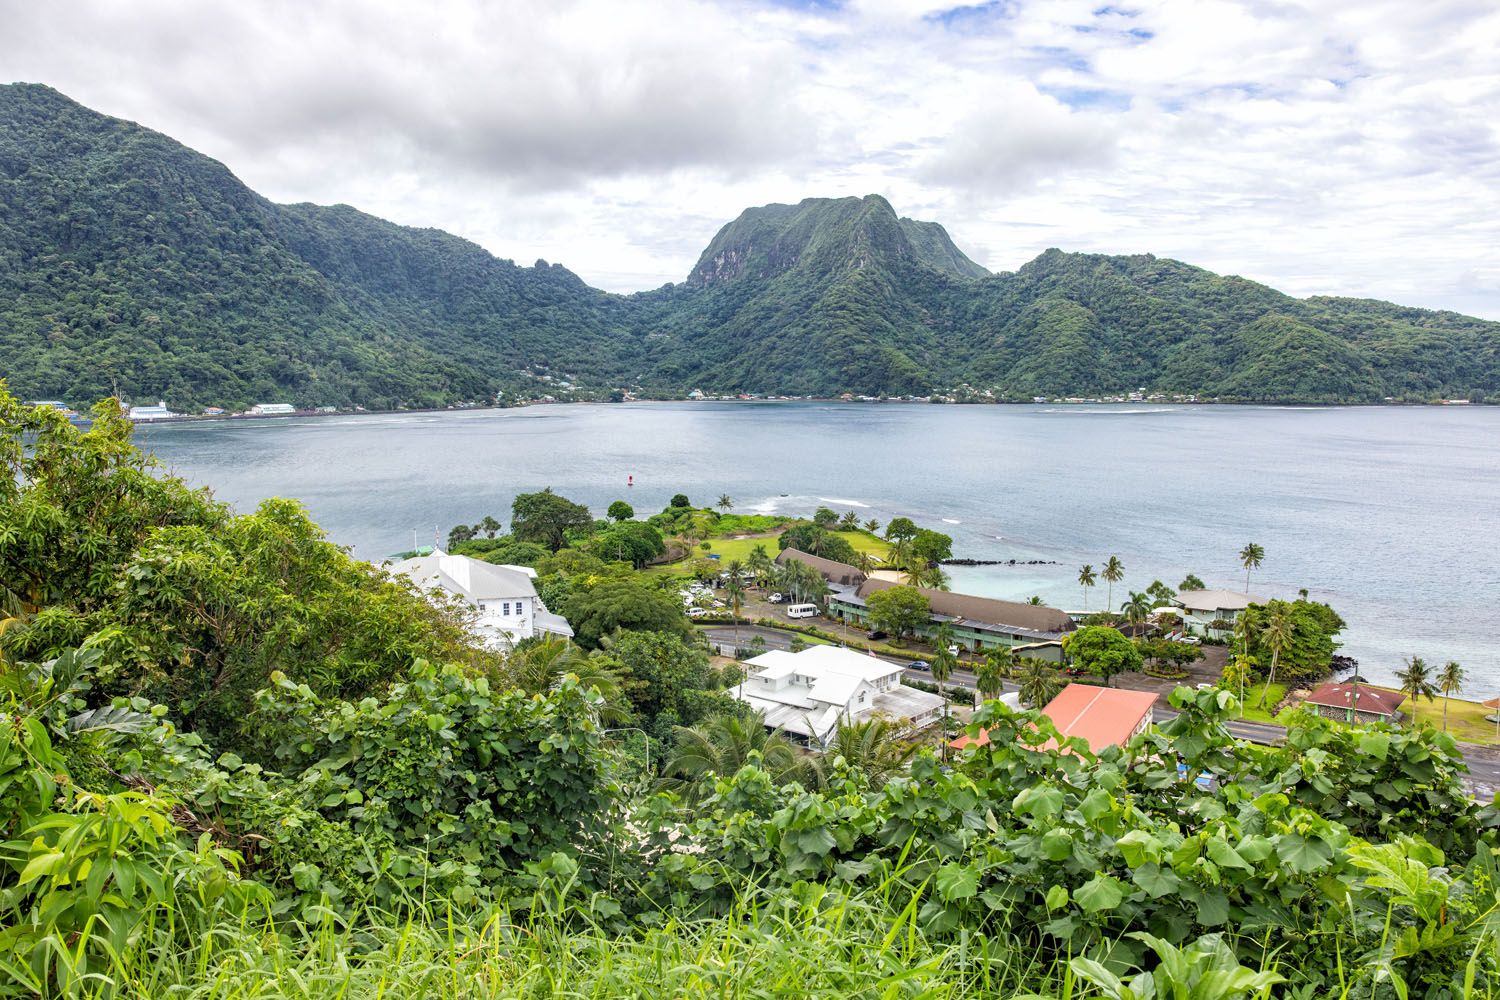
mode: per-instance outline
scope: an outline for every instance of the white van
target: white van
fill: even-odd
[[[818,610],[816,605],[812,604],[791,604],[786,609],[786,614],[788,618],[799,618],[814,617],[818,615]]]

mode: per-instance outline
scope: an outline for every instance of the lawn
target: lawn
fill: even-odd
[[[1454,698],[1448,704],[1448,732],[1459,740],[1473,743],[1494,744],[1498,743],[1495,723],[1485,721],[1485,716],[1493,714],[1493,710],[1477,702]],[[1440,694],[1435,700],[1418,702],[1415,709],[1415,718],[1428,723],[1440,731],[1443,726],[1443,713],[1444,699]],[[1401,705],[1401,711],[1410,718],[1414,713],[1413,700],[1409,699]]]
[[[1267,723],[1277,723],[1278,719],[1272,716],[1268,710],[1280,702],[1286,696],[1286,686],[1280,683],[1271,685],[1264,707],[1258,707],[1265,686],[1264,682],[1258,682],[1246,688],[1243,703],[1243,718],[1247,721],[1253,721]]]
[[[718,555],[722,564],[735,560],[745,563],[749,560],[751,552],[758,545],[764,546],[767,554],[774,558],[779,553],[778,532],[741,538],[710,538],[708,555]],[[888,545],[876,536],[863,531],[844,531],[834,533],[850,543],[857,552],[868,552],[882,560],[888,553]],[[644,571],[652,575],[687,575],[690,559],[651,567]],[[701,548],[695,547],[693,559],[703,555]]]

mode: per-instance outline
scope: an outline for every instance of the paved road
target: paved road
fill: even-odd
[[[1500,748],[1461,743],[1460,747],[1470,771],[1467,782],[1474,797],[1487,802],[1500,790]],[[1285,739],[1285,728],[1276,725],[1238,720],[1228,722],[1228,730],[1238,738],[1265,745],[1277,744]],[[741,646],[755,635],[761,636],[767,649],[788,649],[794,633],[759,625],[742,625],[738,631]],[[735,645],[735,629],[727,626],[709,626],[703,630],[711,642],[729,648]],[[949,682],[971,688],[976,684],[973,671],[956,668]],[[1153,722],[1164,723],[1178,714],[1170,708],[1159,705],[1153,709]],[[930,673],[906,669],[905,676],[931,683]],[[882,660],[903,666],[912,660],[907,657],[878,656]],[[1017,691],[1017,685],[1007,682],[1004,687],[1007,692]]]

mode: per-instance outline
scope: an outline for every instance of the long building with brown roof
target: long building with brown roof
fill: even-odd
[[[1042,643],[1060,639],[1062,635],[1075,629],[1076,625],[1066,612],[1050,607],[981,597],[925,588],[915,588],[929,601],[930,625],[919,633],[928,636],[941,623],[948,623],[958,644],[973,650]],[[842,620],[868,624],[868,596],[900,584],[878,579],[867,579],[851,592],[835,592],[827,600],[829,614]]]
[[[797,561],[808,565],[817,570],[831,586],[857,588],[867,580],[866,574],[855,566],[813,555],[794,548],[785,548],[778,554],[775,561],[779,565],[783,565],[789,561]]]

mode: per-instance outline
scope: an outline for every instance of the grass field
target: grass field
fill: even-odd
[[[739,538],[710,538],[708,555],[719,555],[721,564],[736,560],[746,563],[756,545],[764,546],[767,554],[774,558],[778,553],[778,532]],[[851,544],[857,552],[868,552],[878,558],[883,558],[887,555],[889,547],[884,541],[863,531],[833,533]],[[650,567],[645,572],[652,575],[686,575],[692,560],[686,559],[678,562]],[[702,550],[695,547],[694,558],[703,555]]]
[[[1476,702],[1454,698],[1448,704],[1448,732],[1459,740],[1472,743],[1493,744],[1498,743],[1495,723],[1485,721],[1485,716],[1493,714],[1494,710]],[[1407,699],[1401,706],[1401,711],[1409,717],[1415,714],[1416,718],[1430,724],[1439,730],[1443,728],[1444,698],[1440,695],[1432,701],[1423,700],[1414,707],[1411,699]]]
[[[1265,686],[1263,681],[1246,688],[1243,703],[1243,718],[1247,721],[1274,723],[1278,721],[1268,710],[1278,704],[1286,696],[1286,686],[1281,684],[1272,684],[1265,701],[1265,707],[1259,707],[1263,690]]]

